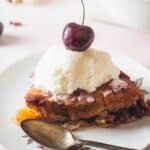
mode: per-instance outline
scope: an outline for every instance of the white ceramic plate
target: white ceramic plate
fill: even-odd
[[[27,90],[31,83],[30,75],[34,70],[34,68],[41,55],[42,54],[35,54],[31,56],[22,60],[11,66],[5,71],[0,75],[0,143],[8,150],[37,150],[37,142],[30,145],[26,145],[26,139],[21,137],[25,134],[19,127],[15,125],[12,118],[15,114],[16,110],[24,105],[24,100],[23,98]],[[97,128],[95,127],[82,129],[74,134],[81,138],[100,141],[118,145],[141,149],[150,142],[150,118],[146,117],[136,122],[124,125],[114,128],[100,128],[102,127]],[[144,79],[143,87],[150,91],[150,71],[141,65],[125,56],[118,53],[113,52],[112,56],[114,61],[119,67],[130,75],[134,79],[141,77],[145,78]]]

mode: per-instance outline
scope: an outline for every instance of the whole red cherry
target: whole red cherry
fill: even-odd
[[[70,23],[66,25],[63,31],[63,41],[66,48],[74,51],[84,51],[88,48],[89,48],[93,41],[95,36],[94,33],[94,31],[88,26],[78,24],[74,23]]]

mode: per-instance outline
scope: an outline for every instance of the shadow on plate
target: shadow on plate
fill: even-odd
[[[150,127],[150,117],[146,117],[148,116],[144,117],[143,118],[130,123],[122,125],[119,126],[119,129],[124,130],[124,129],[127,130],[131,130],[145,127]]]
[[[110,130],[115,132],[116,131],[120,131],[127,132],[125,131],[135,130],[139,129],[146,128],[150,127],[150,118],[149,116],[145,116],[147,117],[144,117],[138,120],[134,121],[130,123],[124,124],[122,124],[118,126],[112,127],[107,127],[109,128],[105,127],[99,127],[97,126],[93,127],[81,128],[77,131],[95,130],[96,131],[101,130],[110,131]]]
[[[8,46],[20,43],[24,41],[25,40],[20,37],[13,35],[9,34],[5,34],[1,36],[3,37],[0,38],[0,47],[3,46],[7,46],[10,45]]]

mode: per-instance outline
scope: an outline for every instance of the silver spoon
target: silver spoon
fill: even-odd
[[[69,131],[62,127],[58,125],[52,124],[44,120],[30,119],[23,121],[21,124],[22,129],[28,134],[28,136],[42,145],[46,146],[46,147],[55,149],[60,150],[68,149],[70,147],[74,145],[85,145],[102,148],[109,150],[135,150],[135,149],[124,147],[107,144],[99,142],[83,140],[75,138]]]

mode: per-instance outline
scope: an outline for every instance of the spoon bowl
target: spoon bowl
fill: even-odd
[[[21,124],[22,129],[33,139],[39,143],[49,148],[60,149],[66,149],[71,146],[75,144],[75,141],[71,133],[67,130],[60,126],[52,124],[47,121],[39,120],[30,119],[23,121]]]

